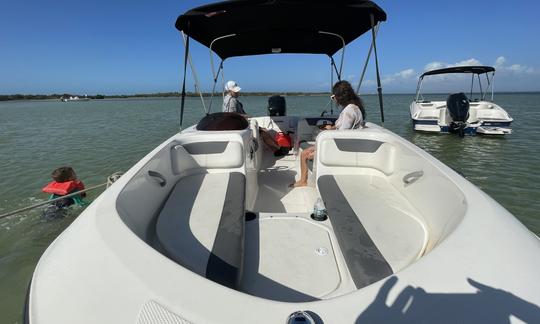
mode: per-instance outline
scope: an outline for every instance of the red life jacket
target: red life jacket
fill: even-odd
[[[42,189],[43,192],[58,195],[63,196],[76,191],[82,190],[85,188],[83,183],[79,180],[71,180],[73,181],[60,182],[52,181]]]
[[[293,147],[292,146],[292,141],[290,136],[289,135],[282,132],[278,132],[275,136],[275,140],[278,145],[282,147],[289,148]]]

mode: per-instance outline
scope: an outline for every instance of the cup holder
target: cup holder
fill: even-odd
[[[248,221],[252,221],[256,219],[257,218],[257,214],[253,212],[248,211],[248,212],[245,213],[245,220]]]

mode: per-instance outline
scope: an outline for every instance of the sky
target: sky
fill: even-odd
[[[102,0],[86,1],[0,0],[0,94],[39,94],[64,93],[87,94],[128,94],[179,91],[181,87],[183,56],[182,38],[174,26],[176,18],[191,8],[212,2],[208,1],[157,0],[153,1]],[[430,69],[458,65],[490,65],[496,67],[495,91],[540,91],[540,2],[534,0],[498,1],[489,0],[445,1],[420,0],[412,1],[380,0],[375,2],[386,11],[388,18],[381,26],[378,38],[379,60],[384,93],[414,93],[419,74]],[[292,55],[280,54],[233,58],[227,59],[224,64],[226,80],[235,80],[246,91],[328,91],[330,87],[330,67],[328,57],[321,55]],[[367,33],[346,47],[343,78],[356,85],[370,44],[370,38]],[[210,91],[212,87],[209,50],[194,41],[190,47],[194,65],[204,91]],[[470,80],[462,76],[426,79],[424,91],[467,90],[470,86]],[[371,63],[361,89],[361,93],[372,93],[376,89],[374,67]],[[194,91],[193,77],[188,73],[188,91]],[[338,61],[341,57],[339,51],[334,58]]]

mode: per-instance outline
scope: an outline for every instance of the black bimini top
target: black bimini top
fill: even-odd
[[[429,71],[422,74],[420,78],[423,78],[424,76],[431,75],[443,74],[454,73],[468,73],[481,74],[495,71],[495,68],[494,68],[490,66],[458,66],[456,67],[452,67],[434,70]]]
[[[339,37],[322,33],[327,32],[340,35],[347,44],[371,29],[371,13],[374,18],[374,24],[386,20],[386,13],[372,1],[358,0],[236,0],[216,3],[195,8],[178,17],[175,26],[179,30],[207,47],[217,38],[235,33],[235,36],[221,39],[214,42],[211,49],[224,60],[229,57],[238,56],[277,53],[304,53],[333,55],[344,46]]]

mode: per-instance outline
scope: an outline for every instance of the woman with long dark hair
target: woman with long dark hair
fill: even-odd
[[[332,92],[331,99],[337,103],[342,109],[339,116],[334,125],[325,125],[324,129],[328,130],[335,129],[340,130],[355,129],[363,127],[366,114],[364,106],[361,100],[352,88],[351,84],[347,81],[339,81],[332,87]],[[308,170],[307,160],[313,160],[315,153],[315,145],[303,150],[300,157],[301,161],[300,179],[290,186],[298,187],[307,186]]]
[[[327,127],[327,129],[355,129],[363,126],[366,114],[364,106],[361,100],[352,88],[352,87],[348,81],[338,81],[333,87],[332,91],[333,95],[331,97],[342,109],[338,119],[334,126]]]

